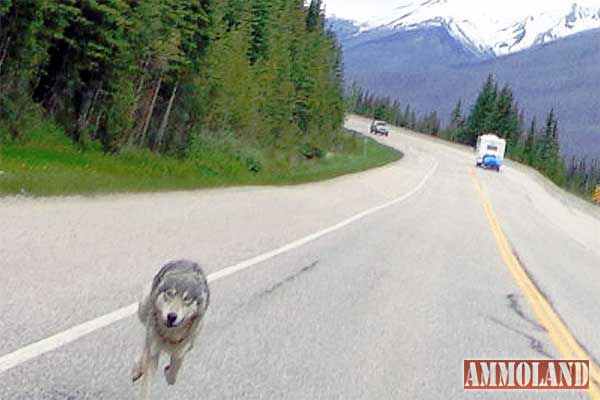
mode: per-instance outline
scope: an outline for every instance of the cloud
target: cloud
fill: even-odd
[[[500,1],[494,0],[441,0],[442,5],[440,9],[450,8],[453,15],[460,14],[466,18],[476,15],[484,15],[501,19],[508,17],[513,18],[517,14],[525,16],[542,12],[549,12],[568,9],[573,3],[600,6],[600,0],[504,0]],[[324,0],[327,14],[362,22],[378,19],[386,19],[387,14],[394,14],[394,10],[404,5],[417,4],[425,2],[425,0]],[[432,6],[438,8],[438,5]]]
[[[386,12],[390,12],[399,3],[398,0],[343,0],[324,0],[326,11],[328,15],[335,15],[342,18],[350,19],[360,21],[366,21],[376,17],[384,16]]]

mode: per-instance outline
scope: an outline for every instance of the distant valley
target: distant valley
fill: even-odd
[[[365,89],[400,100],[403,105],[410,104],[412,108],[421,113],[437,110],[446,121],[459,98],[468,106],[472,104],[487,75],[493,72],[500,84],[509,83],[529,119],[534,113],[541,120],[553,106],[558,114],[562,152],[566,157],[575,154],[579,156],[600,157],[600,29],[592,29],[505,55],[498,56],[488,51],[477,51],[460,40],[443,24],[429,24],[409,29],[393,29],[382,27],[365,30],[354,22],[332,18],[328,22],[338,36],[344,50],[345,75],[348,86],[356,81]]]

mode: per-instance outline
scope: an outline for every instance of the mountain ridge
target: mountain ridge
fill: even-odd
[[[577,2],[570,0],[560,0],[560,4],[545,5],[549,8],[531,12],[524,16],[519,12],[513,15],[505,11],[504,15],[471,7],[457,6],[462,0],[438,0],[416,1],[405,0],[384,16],[361,22],[351,21],[356,27],[356,35],[367,34],[372,31],[391,30],[405,31],[435,26],[444,28],[467,48],[484,56],[500,56],[520,51],[567,37],[588,30],[600,28],[600,5],[597,1]]]
[[[493,73],[500,85],[510,84],[528,120],[535,114],[539,122],[544,119],[550,109],[554,108],[558,114],[562,153],[566,156],[576,155],[596,158],[600,156],[600,89],[600,29],[589,30],[554,41],[499,57],[486,57],[470,52],[442,27],[428,27],[407,31],[372,31],[356,35],[356,26],[350,27],[347,22],[330,21],[331,27],[337,32],[341,23],[344,27],[343,32],[339,37],[344,51],[344,63],[347,86],[355,81],[372,93],[397,99],[404,105],[408,104],[419,114],[435,111],[447,122],[451,111],[460,97],[465,107],[469,107],[474,101],[487,75]]]

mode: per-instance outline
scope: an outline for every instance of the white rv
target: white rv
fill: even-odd
[[[493,134],[485,134],[478,137],[476,148],[476,165],[482,167],[495,169],[499,171],[504,159],[506,148],[506,141]]]

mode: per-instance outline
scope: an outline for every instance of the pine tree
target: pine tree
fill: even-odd
[[[403,114],[401,126],[404,127],[409,127],[410,125],[411,112],[409,103],[406,106]]]
[[[548,160],[547,169],[547,174],[556,184],[560,185],[564,185],[564,174],[565,172],[564,163],[560,156],[560,148],[558,130],[558,122],[555,117],[551,135],[549,139],[549,149],[550,155]]]
[[[415,111],[413,109],[410,114],[408,127],[414,130],[417,126],[417,119]]]
[[[80,16],[80,10],[76,7],[74,0],[53,1],[49,0],[32,0],[12,1],[2,0],[0,4],[0,120],[6,124],[13,138],[18,138],[22,133],[21,122],[25,114],[33,112],[35,108],[31,100],[37,87],[45,76],[44,69],[48,64],[53,43],[63,38],[67,27]]]
[[[495,109],[491,114],[489,118],[489,131],[497,134],[501,137],[506,139],[509,144],[509,146],[513,144],[512,142],[518,128],[518,113],[515,108],[512,91],[508,85],[505,85],[499,93]]]
[[[519,110],[519,106],[518,103],[515,103],[515,114],[519,113],[518,114],[518,116],[517,129],[515,133],[515,141],[520,144],[522,137],[522,135],[524,131],[525,127],[525,114],[524,110]]]
[[[530,126],[527,137],[525,142],[524,151],[524,158],[527,164],[533,165],[534,159],[537,153],[536,142],[536,119],[535,114],[532,118]]]
[[[256,63],[259,59],[266,57],[268,50],[268,45],[271,25],[273,17],[273,0],[256,0],[252,2],[251,9],[252,18],[251,21],[251,43],[249,51],[249,59],[252,64]]]
[[[482,133],[487,131],[491,128],[493,128],[492,118],[496,109],[497,99],[497,86],[492,75],[490,73],[479,95],[468,119],[464,135],[459,138],[462,143],[473,145],[476,143],[477,137]]]
[[[301,26],[293,26],[289,27],[292,61],[292,75],[296,88],[298,102],[297,100],[294,116],[301,131],[314,139],[318,132],[331,132],[333,127],[341,124],[344,117],[344,103],[339,101],[343,96],[343,81],[341,59],[341,50],[336,43],[335,36],[330,32],[323,32],[319,29],[308,31],[305,24]],[[285,2],[290,4],[288,8],[288,20],[293,20],[299,12],[304,16],[303,1],[297,2]],[[305,40],[298,41],[296,35]],[[295,34],[296,30],[300,30],[301,34]],[[315,138],[320,140],[324,138]]]
[[[248,58],[248,53],[250,46],[250,35],[249,24],[246,11],[235,8],[238,4],[234,2],[224,4],[223,13],[216,16],[220,19],[221,14],[225,24],[215,24],[215,31],[212,42],[207,51],[207,59],[203,71],[207,83],[206,88],[207,94],[203,97],[208,102],[205,123],[210,130],[219,132],[227,131],[234,132],[239,136],[254,140],[259,132],[260,128],[260,117],[257,105],[259,91],[255,68],[251,64]],[[231,10],[235,10],[247,16],[234,14]],[[227,25],[232,27],[227,31]]]
[[[297,133],[298,127],[293,122],[295,86],[292,80],[292,73],[290,44],[285,22],[288,15],[284,10],[275,16],[271,29],[268,55],[265,63],[260,66],[261,83],[260,88],[260,99],[262,100],[261,115],[267,126],[268,139],[274,143],[282,139],[282,134],[292,135],[291,140]]]
[[[431,117],[432,129],[432,135],[437,136],[439,135],[440,131],[441,123],[436,111],[433,111]]]
[[[322,0],[311,0],[307,11],[306,24],[308,31],[319,30],[323,30],[324,26],[324,18],[322,6]]]
[[[523,149],[522,136],[525,122],[525,115],[524,111],[519,109],[519,106],[517,102],[515,102],[513,108],[513,115],[515,115],[515,128],[511,135],[511,146],[509,149],[509,155],[514,159],[518,161],[523,161]]]
[[[453,140],[459,141],[460,139],[465,137],[465,131],[464,133],[465,125],[465,118],[462,113],[462,99],[459,99],[455,107],[451,113],[450,118],[450,123],[445,131],[445,135],[448,139]]]
[[[547,170],[552,158],[552,135],[554,130],[555,120],[554,113],[554,109],[551,109],[546,119],[546,122],[544,128],[543,135],[540,139],[540,144],[538,153],[538,159],[537,161],[542,169],[545,171]]]
[[[398,99],[395,99],[392,104],[391,106],[390,113],[390,117],[389,121],[394,125],[395,125],[399,126],[401,121],[402,116],[400,103]]]
[[[464,118],[462,114],[462,99],[459,99],[456,105],[451,114],[451,116],[450,127],[455,128],[461,127],[465,124]]]
[[[260,141],[261,145],[279,145],[282,137],[294,147],[308,141],[319,142],[325,147],[342,124],[345,111],[341,51],[334,34],[326,30],[321,0],[313,0],[308,6],[304,0],[151,0],[139,1],[117,0],[21,0],[0,0],[0,124],[7,127],[15,139],[23,130],[19,126],[27,112],[36,113],[41,108],[66,128],[71,137],[83,146],[90,140],[100,141],[108,152],[116,152],[125,145],[151,148],[155,151],[184,155],[196,136],[211,131],[226,131],[241,140]],[[361,92],[355,100],[357,109],[369,109],[375,105],[374,97]],[[384,111],[389,118],[396,118],[395,105],[387,104]]]
[[[359,113],[360,115],[360,110],[362,98],[363,98],[362,94],[362,90],[358,83],[354,81],[350,90],[350,94],[347,98],[346,105],[346,110],[350,113]]]
[[[556,183],[561,185],[564,181],[564,164],[560,156],[560,151],[558,131],[558,123],[553,109],[551,109],[546,120],[543,137],[540,140],[540,144],[538,152],[538,158],[534,162],[542,172]]]

